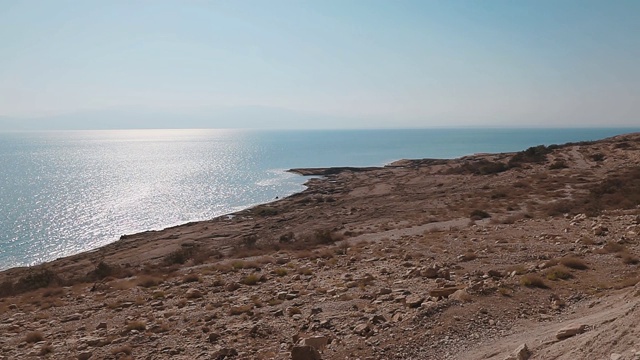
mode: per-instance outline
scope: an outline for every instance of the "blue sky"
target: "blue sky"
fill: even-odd
[[[55,119],[62,124],[69,116],[91,128],[91,118],[113,118],[117,126],[153,127],[155,113],[163,115],[163,126],[250,127],[417,127],[446,126],[640,126],[640,1],[539,0],[531,1],[378,1],[374,0],[258,1],[138,1],[134,0],[84,1],[0,1],[0,116],[13,119],[36,118],[42,123]]]

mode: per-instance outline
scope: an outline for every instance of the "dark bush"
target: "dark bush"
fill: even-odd
[[[35,269],[31,271],[24,277],[18,280],[14,287],[17,291],[24,292],[46,287],[60,281],[57,275],[50,270],[46,268],[41,268],[39,269]]]
[[[254,213],[259,216],[264,217],[273,216],[278,214],[278,210],[275,208],[268,206],[259,206],[254,209]]]
[[[565,162],[561,160],[557,160],[549,166],[549,169],[554,170],[568,168],[568,166]]]
[[[543,163],[547,161],[547,155],[552,151],[553,147],[547,147],[543,145],[539,145],[534,147],[531,147],[523,151],[519,152],[512,156],[508,163],[509,167],[518,167],[524,163]]]
[[[491,216],[489,213],[483,210],[476,209],[471,212],[470,217],[473,220],[479,220],[487,218],[490,218]]]

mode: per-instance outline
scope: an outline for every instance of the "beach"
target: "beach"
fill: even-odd
[[[455,159],[400,160],[381,167],[307,168],[290,170],[296,174],[313,175],[303,192],[217,218],[125,236],[103,247],[29,268],[14,268],[0,273],[0,323],[3,329],[0,358],[19,359],[41,354],[53,358],[292,359],[312,358],[333,359],[503,359],[525,348],[538,359],[604,358],[618,354],[629,360],[639,353],[638,332],[629,319],[637,316],[638,267],[640,250],[637,171],[640,166],[640,134],[634,133],[598,141],[534,147],[514,153],[478,154]],[[569,337],[557,336],[560,329],[573,324],[582,325]]]

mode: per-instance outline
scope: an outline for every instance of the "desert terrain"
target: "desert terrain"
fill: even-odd
[[[301,175],[314,175],[303,192],[230,215],[162,230],[128,235],[102,248],[29,268],[15,268],[0,273],[0,359],[374,359],[640,359],[640,134],[629,134],[593,142],[534,147],[517,153],[479,154],[451,160],[426,159],[398,161],[381,168],[292,169]]]

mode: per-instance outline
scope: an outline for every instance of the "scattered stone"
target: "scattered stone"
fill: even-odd
[[[310,346],[319,351],[320,352],[324,351],[324,350],[329,342],[329,338],[325,336],[316,336],[312,337],[306,338],[302,340],[302,345],[306,346]]]
[[[515,360],[527,360],[531,357],[531,353],[530,351],[525,343],[523,343],[514,351],[513,355]]]
[[[194,288],[191,288],[187,290],[185,294],[185,297],[189,299],[201,298],[203,296],[202,292],[198,289]]]
[[[454,300],[465,303],[466,302],[471,302],[472,298],[472,297],[465,289],[461,289],[456,291],[452,294],[449,297]]]
[[[361,336],[367,336],[371,334],[372,332],[372,330],[369,324],[359,324],[361,325],[357,325],[354,329],[354,333]]]
[[[461,289],[458,287],[445,287],[443,288],[439,288],[433,289],[429,291],[429,295],[436,298],[445,298]]]
[[[588,329],[587,325],[581,324],[571,324],[559,330],[556,334],[556,338],[560,340],[563,340],[574,336],[583,333]]]
[[[291,360],[321,360],[321,356],[319,352],[314,348],[310,346],[294,346],[291,351]]]
[[[416,295],[411,295],[406,298],[405,303],[409,308],[416,308],[420,307],[420,306],[425,299],[426,298]]]
[[[597,225],[592,228],[593,230],[594,235],[599,236],[604,236],[608,234],[609,229],[606,227],[602,225]]]
[[[90,359],[93,355],[94,354],[90,351],[86,351],[88,352],[82,352],[78,354],[77,359],[80,360],[86,360]]]
[[[82,317],[82,315],[78,313],[74,313],[74,314],[69,315],[61,319],[60,321],[64,323],[67,322],[80,320]]]
[[[217,342],[220,338],[220,334],[216,333],[210,333],[208,337],[208,341],[211,343],[213,343]]]
[[[223,360],[232,357],[237,356],[238,354],[237,350],[233,348],[222,348],[212,354],[212,359],[219,360]]]

